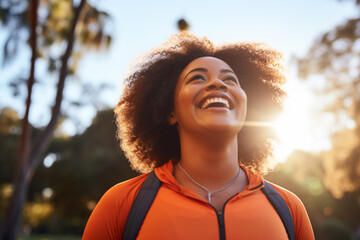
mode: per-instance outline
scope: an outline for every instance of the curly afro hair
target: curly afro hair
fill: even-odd
[[[216,46],[206,38],[201,39],[187,32],[181,32],[170,37],[168,41],[145,56],[135,68],[132,74],[125,79],[125,86],[122,97],[115,109],[115,113],[121,146],[130,162],[133,169],[143,173],[149,172],[154,168],[162,165],[172,159],[176,161],[180,159],[180,143],[177,128],[168,123],[168,117],[173,109],[175,88],[180,74],[185,67],[193,60],[200,57],[209,56],[215,57],[224,61],[233,69],[247,95],[248,103],[248,110],[245,124],[238,136],[239,163],[256,173],[265,174],[271,169],[272,149],[272,143],[276,137],[271,127],[264,123],[269,123],[281,112],[283,99],[286,95],[282,88],[286,78],[284,72],[283,59],[281,54],[262,43],[239,43]]]

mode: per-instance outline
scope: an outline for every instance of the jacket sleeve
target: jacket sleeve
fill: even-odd
[[[293,219],[295,231],[295,239],[298,240],[313,240],[315,239],[313,229],[309,218],[305,208],[302,202],[296,195],[289,191],[274,184],[272,184],[273,186],[283,198],[289,208],[290,211]]]
[[[83,235],[83,239],[87,240],[106,239],[122,239],[121,232],[124,225],[125,218],[121,218],[121,212],[119,212],[118,201],[114,195],[115,193],[113,188],[112,188],[106,192],[100,200],[94,209],[86,225]]]
[[[294,221],[295,231],[295,236],[297,240],[313,240],[315,239],[314,234],[309,217],[303,204],[300,200],[300,199],[295,196],[297,200],[297,203],[291,208],[295,209],[291,210]]]
[[[125,223],[133,202],[145,178],[143,174],[140,176],[119,184],[109,189],[102,197],[94,209],[86,225],[82,239],[87,240],[110,239],[122,239]]]

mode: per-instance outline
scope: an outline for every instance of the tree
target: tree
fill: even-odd
[[[21,132],[21,121],[16,111],[12,109],[8,108],[4,108],[0,110],[0,151],[1,155],[0,162],[0,184],[8,182],[11,178],[11,170],[14,168],[16,156],[17,145],[19,137],[19,133]]]
[[[131,170],[130,166],[116,138],[116,128],[113,109],[98,112],[91,126],[83,133],[67,140],[55,139],[49,148],[49,152],[57,154],[57,161],[48,169],[46,169],[48,178],[48,186],[54,191],[53,203],[55,207],[57,215],[61,217],[61,222],[69,222],[69,218],[73,221],[72,232],[82,233],[85,224],[93,208],[100,198],[109,188],[118,183],[139,175],[135,171]],[[41,177],[38,175],[33,178]]]
[[[360,188],[360,177],[358,170],[360,167],[360,62],[360,33],[359,29],[360,21],[360,17],[348,20],[344,23],[325,33],[316,41],[315,41],[305,57],[298,60],[298,66],[299,76],[305,79],[314,75],[319,75],[323,77],[322,87],[317,90],[323,101],[327,102],[324,111],[332,114],[336,120],[335,125],[332,129],[332,150],[323,153],[324,161],[324,166],[326,170],[325,184],[337,198],[341,198],[345,192],[354,191]],[[359,1],[355,1],[358,7]]]
[[[294,151],[285,163],[279,163],[273,172],[265,176],[266,179],[283,187],[295,193],[301,200],[305,206],[313,227],[316,240],[341,239],[352,239],[352,235],[356,233],[360,216],[360,212],[353,210],[358,208],[358,200],[355,192],[345,194],[344,198],[338,199],[334,198],[330,192],[326,189],[322,180],[325,173],[322,163],[323,161],[322,156],[301,151]]]
[[[25,208],[23,222],[32,233],[71,234],[81,235],[92,209],[103,194],[113,185],[139,175],[131,169],[115,135],[116,131],[113,109],[109,109],[98,112],[92,123],[83,133],[73,136],[65,136],[57,135],[53,138],[46,152],[44,163],[39,165],[29,186],[27,201],[24,206]],[[9,202],[9,194],[11,178],[11,172],[15,164],[17,144],[21,127],[21,121],[13,109],[5,108],[0,111],[0,150],[1,154],[0,163],[0,223],[4,218],[4,210]],[[42,212],[47,216],[35,214],[39,211],[31,211],[33,205],[35,210],[43,207],[52,209],[51,213]],[[39,134],[42,130],[32,126],[33,135]],[[51,195],[45,196],[44,191],[50,191]],[[49,157],[53,157],[51,163],[47,161]]]
[[[76,63],[80,56],[84,47],[100,46],[106,38],[106,47],[110,42],[111,38],[103,32],[103,28],[99,27],[94,30],[95,16],[97,16],[100,23],[104,23],[103,14],[87,4],[85,0],[81,0],[78,7],[73,10],[73,5],[72,1],[44,1],[49,4],[47,17],[41,21],[41,25],[42,31],[40,40],[38,41],[38,20],[39,0],[31,0],[27,3],[23,1],[8,0],[0,2],[0,21],[4,24],[9,24],[11,18],[19,20],[4,47],[6,53],[10,43],[10,39],[19,36],[12,33],[28,27],[30,22],[31,37],[29,42],[32,52],[30,73],[27,83],[27,92],[26,109],[23,121],[19,147],[19,157],[16,166],[16,171],[14,185],[15,189],[11,199],[3,239],[14,239],[20,222],[22,211],[22,207],[27,195],[28,190],[28,186],[49,144],[59,118],[63,99],[63,92],[67,76],[75,71]],[[49,60],[49,70],[58,70],[59,72],[55,102],[53,107],[50,121],[33,142],[31,136],[31,127],[29,121],[29,115],[31,104],[32,90],[35,83],[35,64],[39,53],[39,56]],[[65,52],[61,57],[55,58],[51,56],[49,49],[56,41],[66,42],[66,47]],[[66,3],[70,10],[65,12],[65,14],[61,15],[65,11],[56,12],[60,5],[64,7]],[[80,31],[77,27],[78,22],[82,23]],[[14,9],[19,9],[19,5],[21,10],[14,13]],[[69,59],[72,59],[73,64],[69,65]],[[57,24],[51,25],[52,19]],[[5,58],[11,55],[11,54],[4,54]],[[79,41],[74,41],[77,35]],[[41,41],[41,48],[37,47]],[[59,18],[64,22],[58,22]],[[85,8],[86,11],[81,11]]]
[[[177,27],[179,31],[188,31],[190,27],[189,23],[183,18],[182,18],[178,20],[177,23]]]
[[[30,5],[32,7],[29,15],[31,19],[31,36],[30,43],[32,51],[31,63],[31,67],[30,74],[28,82],[28,95],[26,103],[26,110],[22,126],[22,133],[20,138],[19,149],[19,156],[17,164],[17,171],[15,177],[15,190],[10,201],[8,217],[5,226],[3,237],[4,240],[9,239],[15,239],[16,232],[19,225],[20,219],[22,212],[22,207],[26,197],[27,191],[27,187],[34,171],[34,167],[30,167],[30,171],[26,172],[30,164],[33,165],[29,157],[30,147],[29,143],[30,139],[30,127],[28,119],[31,102],[31,97],[32,89],[34,82],[35,67],[35,63],[37,55],[36,50],[36,40],[37,36],[36,31],[37,20],[38,14],[37,15],[38,2],[37,0],[33,0]]]

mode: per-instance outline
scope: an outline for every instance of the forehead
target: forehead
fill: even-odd
[[[210,71],[217,71],[221,69],[228,69],[232,70],[232,69],[227,63],[220,59],[214,57],[208,56],[204,57],[197,58],[190,62],[184,69],[181,74],[181,75],[185,75],[186,74],[190,71],[197,68],[205,68],[209,70]]]

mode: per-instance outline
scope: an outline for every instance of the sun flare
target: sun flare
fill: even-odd
[[[273,124],[273,126],[279,138],[279,142],[274,151],[275,158],[280,162],[284,162],[294,150],[300,150],[316,152],[329,147],[328,138],[325,134],[326,130],[321,124],[321,120],[317,119],[316,109],[319,109],[319,105],[315,95],[303,84],[297,81],[293,81],[285,84],[285,89],[289,96],[284,105],[284,111]]]

